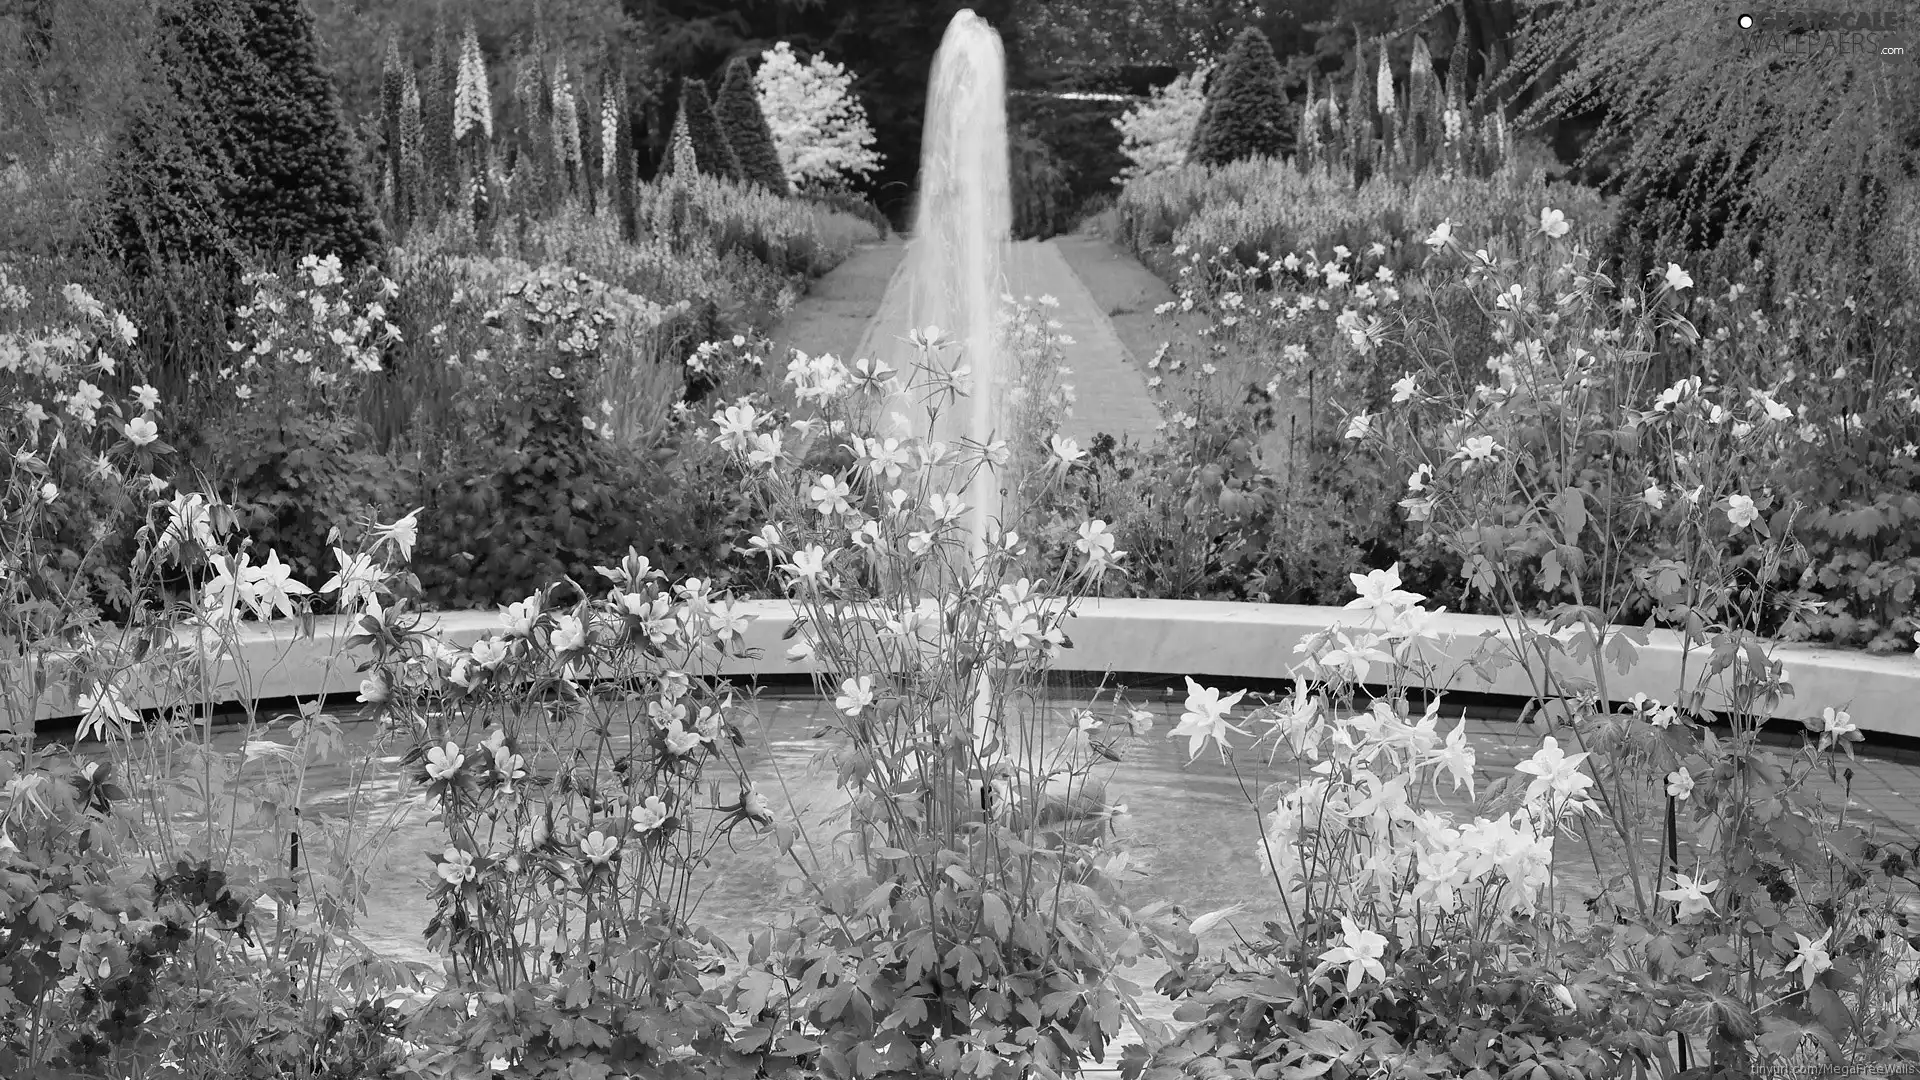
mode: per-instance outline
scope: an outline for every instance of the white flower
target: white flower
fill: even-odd
[[[874,703],[872,676],[862,675],[855,678],[849,678],[843,681],[841,692],[836,699],[836,709],[849,716],[855,716]]]
[[[389,690],[385,679],[376,673],[361,681],[357,700],[362,703],[377,704],[388,700]]]
[[[597,830],[581,840],[580,845],[583,857],[594,864],[603,865],[609,861],[618,849],[619,841]]]
[[[810,582],[825,573],[826,550],[816,544],[809,544],[807,547],[794,553],[792,561],[782,565],[782,569],[791,575],[801,580]]]
[[[1437,249],[1447,244],[1452,237],[1452,224],[1450,220],[1443,220],[1429,235],[1423,242],[1431,248]]]
[[[649,794],[643,803],[638,804],[633,807],[630,815],[637,832],[648,832],[663,826],[669,817],[668,809],[662,799],[656,794]]]
[[[127,438],[137,446],[146,446],[158,439],[158,427],[149,417],[143,416],[131,421],[123,427],[123,431]]]
[[[1416,378],[1409,372],[1401,379],[1395,382],[1392,387],[1394,394],[1392,401],[1396,403],[1403,403],[1411,399],[1417,391]]]
[[[1579,766],[1590,754],[1585,752],[1569,756],[1559,747],[1556,737],[1548,736],[1532,758],[1515,766],[1516,771],[1529,774],[1536,778],[1529,784],[1527,795],[1528,800],[1538,800],[1550,793],[1574,800],[1581,799],[1584,791],[1594,783],[1593,779],[1581,771]]]
[[[47,482],[42,484],[39,490],[39,495],[43,502],[50,504],[58,498],[60,493],[59,489],[53,482]]]
[[[1670,262],[1665,272],[1665,280],[1668,286],[1677,291],[1691,287],[1694,283],[1692,278],[1676,263]]]
[[[1370,975],[1378,981],[1385,982],[1386,973],[1382,960],[1388,939],[1376,932],[1360,928],[1349,915],[1341,914],[1341,921],[1343,929],[1341,944],[1323,953],[1316,975],[1335,967],[1346,966],[1346,990],[1350,994],[1356,991],[1365,977]]]
[[[1683,802],[1689,798],[1696,785],[1688,769],[1683,766],[1667,774],[1666,781],[1666,791],[1668,796]]]
[[[1559,209],[1543,208],[1540,215],[1540,231],[1550,238],[1556,239],[1565,235],[1570,229],[1564,215]]]
[[[1653,510],[1659,510],[1663,508],[1666,500],[1666,492],[1659,484],[1655,483],[1649,485],[1643,492],[1641,498],[1644,504]]]
[[[1752,498],[1743,494],[1735,494],[1730,496],[1728,501],[1727,516],[1734,529],[1737,531],[1757,521],[1759,515]]]
[[[433,747],[427,751],[427,772],[430,778],[437,781],[451,780],[459,771],[465,762],[465,756],[456,743],[449,741],[443,746]]]
[[[807,497],[823,517],[832,517],[850,512],[851,508],[847,497],[852,493],[848,484],[834,476],[822,473],[808,489]]]
[[[1186,677],[1188,693],[1181,722],[1167,737],[1188,736],[1190,759],[1196,758],[1209,738],[1219,743],[1223,755],[1230,746],[1225,737],[1227,731],[1247,735],[1245,731],[1228,723],[1226,717],[1247,691],[1240,690],[1222,700],[1219,689],[1201,687],[1191,677]]]
[[[1399,563],[1384,570],[1372,570],[1365,574],[1349,574],[1350,580],[1359,596],[1345,605],[1346,609],[1361,609],[1391,613],[1401,608],[1416,604],[1425,599],[1424,595],[1402,590]]]
[[[1859,727],[1851,721],[1850,714],[1846,711],[1828,707],[1823,710],[1822,736],[1818,748],[1824,752],[1837,741],[1857,739],[1860,731]]]
[[[1050,437],[1050,446],[1054,458],[1064,466],[1070,467],[1084,459],[1088,456],[1086,451],[1080,448],[1075,440],[1056,434]]]
[[[252,596],[252,605],[258,617],[265,618],[270,611],[277,611],[285,618],[293,618],[292,597],[310,595],[311,591],[306,585],[292,578],[290,568],[280,562],[276,550],[270,550],[267,560],[257,567],[250,567],[245,573]]]
[[[506,642],[496,638],[489,637],[476,642],[472,648],[472,654],[475,662],[489,670],[497,668],[508,656],[509,648]]]
[[[530,635],[539,614],[539,600],[537,595],[502,607],[503,630],[508,637],[526,637]]]
[[[1710,895],[1721,884],[1718,880],[1702,883],[1685,874],[1675,872],[1676,888],[1659,892],[1659,898],[1675,902],[1679,905],[1677,916],[1682,921],[1710,910],[1712,906]]]
[[[563,614],[557,617],[550,639],[553,650],[557,653],[571,652],[585,646],[588,637],[586,629],[579,617],[571,614]]]
[[[417,542],[418,517],[424,507],[410,513],[391,525],[378,527],[375,534],[392,544],[403,562],[410,561],[414,546]]]
[[[1504,448],[1497,444],[1491,435],[1477,435],[1466,439],[1454,456],[1454,460],[1465,459],[1471,461],[1484,461],[1491,460],[1494,454]]]
[[[477,872],[472,855],[457,848],[449,847],[444,851],[444,860],[437,867],[436,872],[442,879],[457,886],[476,879]]]
[[[1830,930],[1818,940],[1811,940],[1803,935],[1795,933],[1797,944],[1794,958],[1784,969],[1786,973],[1800,971],[1804,987],[1810,989],[1819,974],[1833,968],[1832,959],[1826,948],[1827,938],[1832,934]]]
[[[1355,415],[1351,418],[1343,437],[1350,440],[1364,439],[1371,432],[1373,417],[1368,413],[1363,412]]]

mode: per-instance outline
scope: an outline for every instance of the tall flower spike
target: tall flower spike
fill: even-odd
[[[583,162],[578,109],[565,56],[561,55],[556,61],[552,74],[551,94],[554,154],[556,162],[563,166],[579,167]]]
[[[493,136],[492,111],[487,71],[474,24],[470,19],[466,25],[461,51],[455,96],[454,123],[454,137],[456,142],[477,128],[490,141]]]
[[[1389,61],[1389,51],[1382,45],[1377,75],[1376,94],[1379,110],[1384,114],[1392,114],[1396,109],[1396,92]]]
[[[610,189],[618,170],[618,134],[621,117],[615,81],[610,71],[603,74],[600,117],[600,130],[602,165],[601,171],[603,184]]]

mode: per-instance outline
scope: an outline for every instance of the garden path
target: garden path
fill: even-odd
[[[1101,431],[1142,444],[1156,440],[1159,415],[1148,391],[1139,361],[1117,332],[1106,307],[1097,301],[1056,242],[1022,241],[1011,246],[1005,268],[1008,292],[1015,298],[1053,296],[1060,304],[1049,313],[1072,343],[1064,348],[1065,383],[1073,386],[1076,398],[1072,416],[1062,421],[1060,432],[1085,447]],[[885,351],[889,342],[904,339],[911,327],[904,275],[895,272],[852,356],[872,356]],[[802,349],[808,348],[797,335],[795,341]]]
[[[885,240],[860,245],[845,262],[811,283],[809,289],[773,332],[773,359],[782,372],[790,349],[798,348],[810,354],[830,354],[844,358],[854,356],[887,291],[888,285],[905,253],[905,240],[893,233]]]

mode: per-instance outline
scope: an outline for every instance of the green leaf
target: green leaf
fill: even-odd
[[[988,892],[982,895],[983,918],[992,937],[997,941],[1006,941],[1010,926],[1010,915],[1004,902],[996,893]]]

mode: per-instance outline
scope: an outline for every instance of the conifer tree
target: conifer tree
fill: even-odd
[[[738,182],[743,179],[743,171],[738,158],[730,145],[715,113],[704,83],[692,78],[682,80],[682,104],[688,132],[692,142],[700,171],[719,178]]]
[[[1294,142],[1288,98],[1284,88],[1283,72],[1265,35],[1251,26],[1240,35],[1224,64],[1209,95],[1209,103],[1193,158],[1202,163],[1216,166],[1254,157],[1278,157],[1293,151]]]
[[[1204,143],[1214,114],[1216,98],[1214,91],[1223,72],[1223,65],[1215,65],[1209,73],[1206,83],[1203,105],[1188,145],[1186,157],[1187,163],[1191,164],[1200,162],[1200,149]]]
[[[791,193],[788,180],[781,165],[770,127],[760,107],[752,73],[745,57],[735,57],[728,65],[715,109],[729,144],[735,152],[747,180],[783,197]]]
[[[106,170],[100,226],[104,243],[137,272],[154,271],[167,262],[232,257],[236,252],[224,203],[225,192],[233,186],[231,146],[211,104],[218,98],[211,66],[236,63],[245,50],[243,7],[235,0],[196,0],[165,5],[159,10],[143,72],[143,82],[119,132]]]
[[[321,64],[311,15],[302,0],[252,0],[247,25],[247,62],[226,80],[229,95],[222,104],[234,133],[236,186],[227,198],[228,212],[238,232],[254,247],[289,254],[334,254],[350,267],[376,258],[382,241],[373,208],[355,173],[353,148],[332,78]]]

